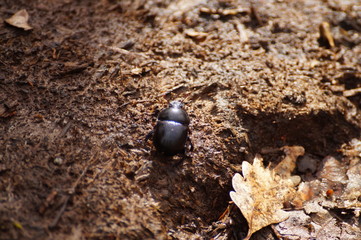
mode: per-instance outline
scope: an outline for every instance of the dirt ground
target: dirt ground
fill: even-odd
[[[295,145],[303,146],[307,154],[321,162],[324,157],[332,155],[342,161],[341,147],[360,137],[361,117],[361,5],[359,1],[271,0],[256,1],[228,0],[154,0],[101,0],[54,0],[50,1],[2,0],[0,4],[0,239],[209,239],[214,237],[215,223],[229,205],[232,176],[240,171],[242,161],[251,161],[256,153],[262,153],[267,162],[277,161],[280,155],[264,153],[264,149]],[[158,112],[167,106],[170,100],[182,100],[191,119],[191,138],[195,148],[180,165],[172,164],[183,156],[170,158],[157,154],[150,142],[144,143],[145,136],[154,126]],[[232,224],[217,233],[218,239],[241,239],[247,234],[247,223],[238,209],[234,208],[232,215]],[[22,9],[26,9],[30,16],[29,23],[34,29],[27,31],[11,26],[3,21]],[[335,46],[320,37],[319,25],[328,21]],[[274,229],[268,227],[254,234],[253,239],[278,239]]]

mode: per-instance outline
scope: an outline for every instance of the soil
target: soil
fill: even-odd
[[[359,137],[361,124],[361,95],[353,90],[361,87],[361,4],[357,1],[288,0],[284,1],[183,0],[173,1],[59,0],[47,1],[5,0],[0,2],[0,239],[208,239],[212,237],[212,226],[229,205],[232,175],[241,171],[241,161],[248,161],[266,148],[278,148],[291,145],[299,145],[321,161],[327,155],[338,156],[341,145]],[[144,142],[145,136],[154,128],[157,113],[172,100],[182,100],[191,119],[191,138],[195,149],[186,156],[167,157],[156,153],[150,141]],[[3,21],[22,9],[26,9],[30,15],[29,23],[34,29],[27,31],[11,26]],[[242,238],[247,232],[247,223],[235,208],[232,239]],[[329,23],[335,46],[320,36],[319,26],[324,21]],[[275,239],[271,227],[255,234],[252,239]],[[278,160],[276,156],[265,154],[264,158],[270,162]]]

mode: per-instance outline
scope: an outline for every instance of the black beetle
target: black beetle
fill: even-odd
[[[149,138],[153,137],[153,143],[158,152],[162,152],[166,155],[172,156],[181,153],[185,153],[185,147],[187,140],[189,140],[191,148],[190,150],[193,151],[193,146],[190,140],[188,135],[189,131],[189,127],[190,120],[188,115],[183,108],[183,103],[178,101],[173,101],[169,103],[169,107],[161,111],[158,116],[158,120],[154,130],[149,133],[146,137],[146,142]]]

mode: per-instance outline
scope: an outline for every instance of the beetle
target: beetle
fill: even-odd
[[[169,107],[162,110],[159,114],[157,119],[157,123],[153,130],[146,136],[146,141],[152,137],[154,146],[158,152],[162,152],[166,155],[171,156],[181,153],[185,154],[186,142],[189,141],[190,143],[190,150],[193,151],[193,145],[188,135],[190,131],[189,129],[190,119],[187,113],[184,109],[184,104],[179,101],[173,101],[169,103]]]

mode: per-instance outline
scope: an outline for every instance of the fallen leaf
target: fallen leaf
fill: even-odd
[[[319,171],[315,174],[318,178],[300,184],[298,192],[299,192],[299,196],[303,201],[303,207],[307,213],[311,213],[323,214],[323,208],[332,209],[348,209],[355,210],[361,208],[361,203],[360,199],[361,193],[361,161],[358,157],[360,153],[359,145],[354,139],[350,144],[343,146],[344,159],[339,160],[332,156],[326,156],[322,161]]]
[[[337,206],[338,208],[353,209],[360,209],[361,207],[361,160],[357,158],[356,158],[352,160],[346,173],[348,179],[347,184],[342,195],[338,198],[342,200],[338,202]]]
[[[232,184],[235,191],[230,191],[230,196],[231,198],[239,208],[249,224],[249,230],[246,239],[249,239],[253,233],[271,224],[282,222],[288,218],[289,213],[283,210],[283,203],[291,200],[295,198],[296,194],[295,186],[298,185],[300,180],[296,181],[294,176],[290,176],[291,171],[293,171],[296,159],[299,155],[304,153],[303,147],[287,147],[285,159],[278,164],[275,169],[271,169],[263,167],[263,160],[260,155],[257,154],[252,165],[245,161],[242,164],[242,169],[243,177],[238,173],[235,174],[232,180]],[[291,167],[285,167],[286,163],[293,163]]]
[[[311,217],[306,214],[303,210],[298,210],[300,211],[294,211],[290,212],[290,214],[289,218],[285,221],[275,226],[276,230],[282,235],[280,236],[289,236],[293,235],[298,237],[296,238],[288,238],[291,239],[312,239],[316,233],[316,227],[318,231],[318,229],[321,227],[311,222]]]
[[[308,184],[304,182],[302,182],[298,187],[298,193],[300,198],[303,202],[306,201],[310,200],[314,197],[314,193],[312,187]]]
[[[303,147],[299,146],[286,146],[281,149],[283,150],[285,154],[285,158],[274,168],[274,171],[279,175],[285,177],[289,177],[291,176],[291,172],[295,169],[296,165],[296,161],[298,157],[304,155],[305,151]]]
[[[29,16],[28,12],[24,9],[22,9],[9,18],[5,20],[5,22],[12,26],[19,28],[21,28],[27,31],[33,29],[28,23],[29,17]]]
[[[346,169],[342,162],[331,156],[327,156],[322,160],[322,164],[321,169],[317,174],[317,177],[326,180],[333,182],[339,182],[343,184],[346,184],[348,180],[346,173]]]

